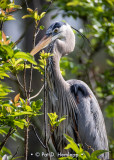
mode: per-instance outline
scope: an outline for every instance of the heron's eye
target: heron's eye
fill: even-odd
[[[55,28],[54,31],[56,34],[58,32],[58,28]]]

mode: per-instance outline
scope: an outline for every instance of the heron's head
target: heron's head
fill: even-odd
[[[50,26],[47,30],[45,35],[41,40],[31,52],[32,55],[34,55],[42,49],[46,47],[51,43],[53,44],[53,49],[55,53],[56,53],[56,52],[60,54],[60,56],[63,56],[73,51],[75,46],[75,36],[72,29],[71,28],[69,24],[61,22],[56,22]]]

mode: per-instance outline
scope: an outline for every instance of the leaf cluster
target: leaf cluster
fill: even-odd
[[[0,16],[0,21],[4,22],[7,21],[11,20],[15,20],[16,19],[12,16],[14,15],[8,14],[13,12],[16,11],[16,9],[21,9],[21,6],[17,5],[14,4],[14,2],[12,3],[8,0],[1,0],[0,3],[0,9],[1,7]]]
[[[34,68],[37,69],[38,69],[41,74],[44,75],[44,68],[46,67],[48,58],[54,55],[50,53],[46,53],[45,54],[44,49],[40,54],[39,62],[37,67]]]
[[[72,138],[65,134],[64,135],[66,139],[67,139],[69,143],[65,148],[67,151],[67,149],[71,149],[76,153],[76,157],[78,157],[79,160],[99,160],[97,157],[106,152],[107,152],[109,151],[103,150],[97,150],[93,152],[92,153],[90,156],[89,152],[83,150],[80,144],[78,145],[76,144]],[[71,157],[63,157],[58,159],[63,160],[68,160],[73,159],[71,160],[76,160],[78,158]]]
[[[21,9],[21,6],[17,5],[14,4],[14,0],[12,3],[10,0],[1,0],[0,3],[0,21],[1,25],[0,36],[0,133],[2,136],[15,138],[16,139],[17,137],[23,139],[17,132],[18,128],[23,129],[26,127],[30,127],[29,126],[31,122],[31,118],[38,115],[40,115],[43,113],[40,111],[43,103],[40,99],[36,101],[29,102],[29,99],[22,99],[20,94],[15,95],[14,99],[13,100],[7,95],[13,90],[4,83],[1,81],[5,78],[9,78],[14,77],[14,81],[16,79],[19,84],[20,86],[20,84],[17,77],[19,72],[31,67],[31,63],[34,69],[37,65],[36,61],[35,61],[33,56],[29,53],[22,52],[20,49],[18,49],[14,42],[11,41],[10,37],[6,36],[4,32],[2,30],[2,26],[5,21],[14,20],[14,18],[12,14],[10,14],[18,9]],[[36,21],[42,19],[45,14],[44,12],[38,16],[36,11],[31,12],[31,14],[34,14],[34,17]],[[11,155],[11,153],[7,148],[3,147],[0,153],[0,157],[7,153]],[[40,30],[41,29],[45,28],[42,26],[40,26]],[[7,156],[10,158],[13,156]],[[26,116],[27,117],[29,118],[27,120]],[[25,62],[27,62],[26,66]],[[21,86],[21,87],[25,88],[22,86]],[[0,146],[1,147],[2,142]]]
[[[66,119],[66,116],[62,116],[59,120],[58,117],[58,116],[55,112],[53,113],[48,113],[48,116],[50,120],[51,129],[52,133],[60,124],[60,123]]]
[[[45,16],[46,12],[42,12],[39,16],[38,11],[37,9],[33,10],[31,8],[27,8],[27,12],[28,10],[29,14],[23,16],[22,19],[29,18],[33,18],[34,19],[36,24],[38,24],[39,21]],[[44,26],[41,25],[40,28],[42,31],[44,28]]]
[[[28,115],[29,117],[30,118],[37,115],[41,115],[42,113],[40,111],[42,105],[42,101],[41,100],[35,101],[37,102],[32,102],[29,106],[27,100],[22,100],[24,99],[20,98],[20,94],[17,94],[14,98],[14,100],[6,101],[2,102],[1,100],[0,103],[0,124],[3,128],[3,126],[8,126],[16,129],[16,127],[18,127],[22,129],[25,127],[23,126],[28,126],[29,124],[25,119],[24,115],[25,116]]]

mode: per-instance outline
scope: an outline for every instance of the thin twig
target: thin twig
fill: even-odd
[[[33,124],[31,124],[31,125],[36,136],[38,140],[45,149],[46,149],[46,147],[38,135]]]
[[[27,24],[24,31],[21,36],[17,39],[13,45],[13,47],[20,43],[21,41],[24,37],[29,27],[33,22],[33,20],[30,20],[28,24],[27,22]]]
[[[1,150],[4,146],[6,143],[8,139],[15,131],[13,128],[10,128],[8,132],[8,133],[3,141],[0,145],[0,152]]]
[[[16,40],[16,41],[13,45],[13,47],[17,45],[19,43],[20,43],[23,38],[24,38],[25,34],[26,31],[25,30],[21,36],[20,36],[18,40]],[[29,26],[29,25],[28,24],[28,26]]]
[[[35,46],[36,39],[37,33],[37,29],[40,21],[36,22],[35,23],[35,27],[33,37],[33,49]],[[31,64],[30,75],[29,88],[29,94],[28,98],[30,98],[31,89],[32,85],[32,78],[33,68],[33,64]]]
[[[27,0],[25,0],[26,6],[28,8],[29,8],[28,5]]]
[[[39,91],[38,92],[38,93],[28,99],[30,100],[28,101],[33,100],[31,99],[38,97],[36,96],[40,96],[39,95],[43,89],[44,88],[44,84]]]
[[[25,160],[27,160],[28,156],[28,136],[29,128],[27,127],[25,127],[25,149],[24,156]],[[29,97],[28,96],[26,86],[26,62],[24,62],[24,86],[25,98]],[[27,115],[26,121],[28,122],[28,117]]]
[[[29,94],[28,98],[30,98],[30,96],[32,85],[32,81],[33,69],[33,64],[31,64],[30,75],[29,88]]]
[[[40,30],[39,27],[35,35],[37,38],[37,36],[39,33]]]
[[[47,114],[46,101],[46,66],[44,66],[44,119],[45,133],[45,145],[47,145]]]
[[[47,112],[46,99],[46,67],[44,64],[44,120],[45,134],[45,144],[47,153],[51,152],[49,150],[48,144],[47,133]],[[48,160],[51,160],[50,154],[48,154]]]
[[[25,97],[27,97],[27,96],[26,83],[26,62],[24,62],[24,87]]]
[[[49,5],[48,8],[44,11],[47,12],[51,6],[53,2],[53,0],[51,0]]]
[[[32,82],[33,68],[33,64],[31,64],[30,74],[29,87],[28,92],[26,89],[26,65],[25,67],[26,63],[24,63],[24,87],[27,99],[27,102],[29,106],[30,104],[30,98],[29,100],[32,86]],[[25,160],[27,160],[28,154],[28,140],[29,136],[28,138],[29,132],[29,127],[30,126],[26,127],[25,132],[25,156],[24,154]],[[35,47],[36,35],[36,33],[39,22],[35,22],[35,28],[33,38],[33,49]],[[27,114],[26,121],[29,122],[29,118]],[[26,4],[28,8],[27,2],[26,0]]]
[[[24,89],[24,87],[21,83],[17,74],[16,73],[16,77],[18,82],[20,86]]]
[[[40,20],[37,22],[35,22],[35,25],[33,37],[33,49],[35,47],[36,37],[38,34],[40,29],[38,28],[40,21]],[[38,30],[38,31],[37,32],[37,30]]]
[[[29,134],[29,128],[27,126],[25,129],[25,151],[24,156],[25,160],[27,160],[28,156],[28,141],[29,137],[28,132]],[[26,121],[28,122],[28,117],[27,115]]]
[[[15,153],[10,160],[12,160],[17,154],[19,149],[19,145]]]

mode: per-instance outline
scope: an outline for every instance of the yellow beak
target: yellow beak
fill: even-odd
[[[44,36],[41,40],[34,48],[34,49],[29,53],[33,56],[42,49],[46,47],[51,41],[52,40],[52,36]]]

